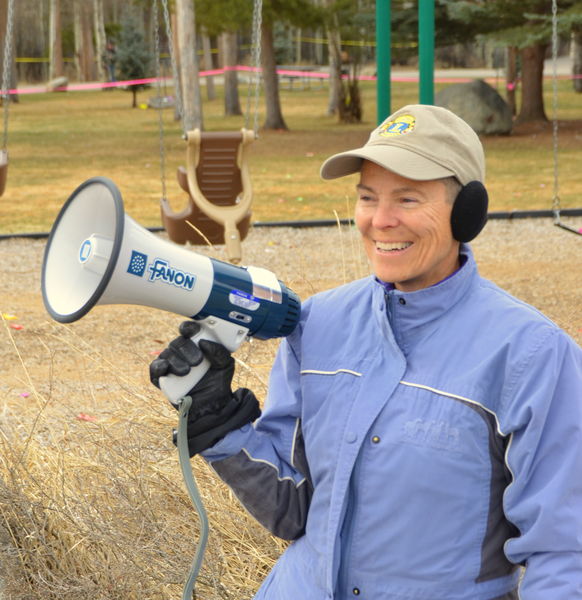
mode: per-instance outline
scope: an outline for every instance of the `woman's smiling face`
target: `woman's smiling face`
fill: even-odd
[[[355,213],[356,224],[362,236],[367,254],[376,276],[383,281],[393,283],[398,290],[413,291],[428,287],[441,281],[459,268],[459,242],[452,237],[451,226],[451,213],[453,204],[449,198],[448,189],[441,180],[420,181],[404,178],[370,161],[363,161],[357,188],[358,196]]]

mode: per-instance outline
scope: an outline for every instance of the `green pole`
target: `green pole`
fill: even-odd
[[[419,0],[419,100],[420,104],[434,104],[434,57],[435,35],[435,4],[434,0]]]
[[[391,113],[391,5],[391,0],[376,0],[376,48],[377,92],[377,123],[379,124],[385,120]]]

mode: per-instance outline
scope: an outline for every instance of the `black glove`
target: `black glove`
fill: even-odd
[[[245,388],[240,388],[233,393],[231,387],[235,363],[230,353],[223,345],[207,340],[200,340],[197,346],[190,338],[200,332],[200,325],[194,321],[186,321],[181,324],[179,330],[181,335],[170,343],[168,347],[150,365],[150,378],[153,384],[159,387],[159,378],[171,374],[183,376],[188,374],[191,367],[196,366],[205,358],[210,362],[210,368],[187,395],[191,397],[192,404],[189,410],[187,430],[189,451],[191,457],[215,444],[229,432],[257,419],[261,413],[257,400],[253,393]],[[178,434],[174,431],[174,444]]]

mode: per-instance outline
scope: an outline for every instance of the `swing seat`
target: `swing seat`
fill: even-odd
[[[8,155],[6,150],[0,150],[0,197],[3,195],[6,187],[7,176],[8,166]]]
[[[246,148],[254,139],[254,132],[243,130],[236,132],[202,132],[197,129],[187,133],[187,167],[179,167],[177,173],[178,184],[188,195],[188,205],[179,213],[173,212],[167,200],[162,198],[161,205],[162,222],[170,239],[176,243],[181,244],[188,242],[195,245],[214,244],[226,244],[229,257],[232,261],[240,260],[240,241],[246,237],[250,226],[252,193],[250,178],[246,161]],[[187,223],[192,224],[200,233]]]

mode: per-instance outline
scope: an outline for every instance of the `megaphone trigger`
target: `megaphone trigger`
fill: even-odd
[[[247,337],[249,330],[244,327],[216,317],[207,317],[197,322],[202,326],[199,332],[190,338],[195,344],[204,339],[222,344],[231,352],[237,350]],[[160,388],[174,406],[178,406],[180,399],[187,395],[204,375],[210,366],[209,362],[205,357],[200,364],[191,368],[190,372],[184,376],[169,375],[161,377],[159,381]]]

